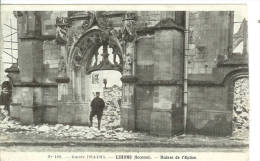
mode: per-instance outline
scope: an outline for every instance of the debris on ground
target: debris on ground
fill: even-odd
[[[236,137],[240,138],[244,137],[248,137],[249,131],[249,84],[248,79],[244,78],[245,79],[240,79],[236,81],[235,82],[234,87],[233,114],[233,136]]]
[[[24,133],[25,135],[30,133],[39,134],[44,134],[52,136],[61,137],[68,137],[74,139],[78,138],[85,139],[90,139],[101,138],[113,140],[126,140],[138,138],[137,137],[139,133],[134,133],[131,131],[127,131],[120,127],[120,100],[122,92],[121,87],[115,86],[103,90],[104,92],[106,105],[102,119],[102,125],[100,130],[97,129],[97,121],[96,117],[93,122],[94,126],[93,127],[83,126],[73,126],[60,124],[52,125],[45,124],[37,125],[23,125],[18,121],[13,120],[7,115],[7,111],[4,110],[2,106],[0,116],[0,133],[10,133],[8,132],[17,133]]]
[[[102,120],[101,123],[101,127],[105,127],[106,130],[123,129],[121,128],[120,127],[120,111],[122,92],[122,88],[115,85],[111,87],[104,88],[104,99],[106,106],[103,112]],[[97,127],[97,120],[95,117],[93,120],[93,126],[96,127]]]
[[[45,124],[37,125],[23,125],[18,121],[11,119],[8,115],[7,111],[0,105],[0,133],[6,135],[9,133],[16,133],[28,135],[31,134],[40,134],[46,136],[54,136],[58,138],[85,139],[98,139],[121,140],[130,140],[139,138],[141,136],[148,136],[147,134],[137,133],[130,131],[125,130],[120,127],[120,110],[122,91],[121,87],[115,86],[104,89],[104,98],[106,105],[103,115],[100,130],[97,129],[97,120],[98,119],[94,118],[93,123],[93,127],[83,126],[73,126],[60,124],[52,125]],[[233,129],[234,129],[233,134],[234,138],[241,138],[248,137],[249,122],[249,118],[248,113],[249,113],[248,96],[248,80],[243,80],[243,79],[236,82],[234,89],[234,106]]]

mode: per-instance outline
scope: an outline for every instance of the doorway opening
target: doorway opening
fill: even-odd
[[[249,82],[248,78],[240,78],[234,82],[234,86],[233,105],[233,117],[232,122],[233,136],[238,137],[248,137],[249,133]]]
[[[122,83],[120,79],[122,76],[120,72],[113,70],[98,70],[100,71],[95,71],[90,74],[91,78],[91,82],[89,85],[90,99],[93,100],[96,92],[100,92],[100,97],[104,100],[105,104],[105,109],[104,107],[103,115],[101,121],[101,129],[110,130],[116,129],[120,127],[120,110],[121,106],[122,90]],[[93,119],[93,126],[96,127],[98,126],[98,122],[96,116]]]

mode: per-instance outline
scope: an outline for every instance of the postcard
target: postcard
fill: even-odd
[[[104,160],[108,161],[141,160],[224,161],[249,161],[250,108],[249,101],[249,51],[250,41],[248,41],[248,8],[247,4],[221,5],[190,5],[185,5],[1,5],[0,44],[0,79],[1,83],[0,108],[0,161],[28,160],[67,161],[83,161]]]

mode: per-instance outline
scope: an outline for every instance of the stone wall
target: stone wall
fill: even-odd
[[[153,107],[153,102],[154,88],[151,86],[140,86],[136,87],[136,125],[136,129],[141,131],[145,131],[149,132],[150,130],[150,126],[151,114]]]
[[[129,129],[149,132],[156,135],[169,136],[182,133],[184,126],[183,96],[184,34],[184,12],[136,11],[137,19],[125,20],[130,22],[136,21],[137,41],[128,40],[125,51],[131,58],[129,65],[130,69],[125,76],[130,80],[123,82],[123,97],[121,113],[121,125]],[[67,34],[68,38],[67,44],[58,44],[55,40],[55,22],[57,16],[69,16],[67,12],[29,12],[18,18],[19,54],[19,76],[15,83],[13,91],[13,103],[11,109],[12,117],[19,118],[25,123],[37,123],[41,122],[88,125],[89,111],[89,89],[88,85],[90,78],[86,76],[84,62],[80,71],[74,72],[74,68],[71,64],[67,64],[67,76],[69,81],[57,85],[56,80],[58,73],[58,65],[60,56],[64,57],[66,61],[72,58],[70,50],[76,42],[86,31],[82,25],[87,22],[81,17],[74,17]],[[232,74],[247,73],[247,63],[228,63],[218,64],[218,57],[226,58],[230,51],[231,34],[231,26],[230,12],[222,11],[218,12],[190,12],[188,64],[188,113],[187,132],[211,135],[229,135],[231,131],[232,107],[229,84],[225,83],[227,77],[231,77]],[[117,30],[123,26],[122,20],[125,12],[107,12],[106,16],[109,20],[109,24]],[[89,41],[90,48],[87,52],[91,54],[95,41]],[[102,18],[97,20],[102,22]]]
[[[59,16],[66,15],[66,12],[54,12],[50,11],[52,12],[41,12],[42,37],[46,40],[43,41],[43,57],[44,73],[43,82],[46,83],[51,83],[56,84],[56,79],[58,72],[58,67],[59,59],[61,55],[61,46],[55,41],[56,29],[56,17]],[[42,115],[43,119],[42,121],[44,122],[51,123],[57,123],[58,121],[58,88],[56,87],[49,87],[43,89],[43,96],[44,104],[45,108]]]
[[[218,66],[218,59],[219,55],[226,58],[230,51],[230,41],[231,23],[230,12],[224,12],[190,12],[189,41],[188,64],[188,83],[188,110],[187,133],[196,133],[210,135],[231,135],[232,131],[232,107],[230,92],[229,85],[223,83],[228,75],[231,76],[233,71],[241,64],[236,64],[236,66]],[[157,29],[151,30],[146,34],[142,34],[137,42],[137,67],[138,85],[136,88],[136,101],[137,129],[147,131],[153,134],[160,135],[169,135],[176,134],[183,131],[183,110],[182,106],[183,94],[182,86],[183,80],[183,33],[178,31]],[[144,21],[138,25],[142,27],[146,26],[151,28],[159,24],[163,15],[158,12],[151,12],[149,17],[146,12],[140,12],[138,19]],[[172,13],[169,17],[174,18]]]
[[[138,20],[137,24],[137,28],[145,28],[154,27],[160,23],[162,21],[166,21],[164,20],[170,19],[176,23],[178,25],[183,26],[184,24],[184,18],[183,20],[184,12],[182,11],[174,11],[176,12],[170,11],[138,11],[137,14],[137,20]]]
[[[61,47],[57,44],[55,40],[45,40],[43,43],[43,55],[44,73],[44,77],[43,81],[47,83],[56,83],[56,79],[58,72],[58,66],[59,60],[61,53]]]
[[[183,72],[183,32],[172,29],[170,30],[157,30],[152,34],[148,34],[140,38],[137,42],[137,69],[138,85],[136,88],[136,129],[143,131],[147,131],[153,134],[165,136],[174,134],[176,125],[173,125],[173,109],[181,108],[182,102],[182,88],[176,82],[182,82]]]
[[[226,77],[230,77],[232,72],[236,69],[239,64],[222,66],[219,65],[219,56],[227,60],[232,48],[231,40],[233,21],[231,17],[231,12],[227,11],[220,11],[216,12],[190,12],[189,36],[188,68],[188,77],[189,81],[188,88],[188,109],[187,132],[200,134],[220,136],[228,135],[232,135],[232,99],[229,93],[234,92],[229,89],[231,84],[225,84]]]
[[[153,51],[154,47],[154,35],[148,35],[141,38],[137,41],[137,51],[136,58],[137,56],[136,73],[137,77],[141,80],[146,81],[153,80],[154,74],[154,55]]]
[[[188,122],[187,128],[188,126],[187,133],[196,133],[208,135],[231,135],[232,131],[232,109],[229,108],[228,103],[228,99],[230,99],[228,96],[228,88],[221,86],[190,86],[188,90],[188,119],[187,124]]]
[[[18,55],[19,59],[18,63],[19,70],[15,70],[17,73],[10,73],[13,77],[13,92],[11,108],[11,116],[15,118],[19,119],[26,124],[46,122],[51,123],[57,123],[57,87],[53,77],[56,77],[57,63],[55,69],[55,56],[59,54],[59,50],[56,50],[57,46],[53,40],[48,40],[56,37],[49,37],[54,34],[49,31],[50,36],[46,38],[47,32],[43,33],[44,26],[44,22],[46,19],[46,14],[44,19],[43,12],[21,12],[17,14],[18,28],[18,38],[19,36]]]
[[[188,74],[211,74],[214,67],[216,68],[218,55],[227,56],[230,46],[230,33],[232,30],[230,29],[231,25],[230,12],[228,11],[215,11],[217,12],[212,11],[208,12],[204,11],[203,12],[199,11],[200,12],[190,12],[189,21],[190,22],[189,27],[189,41]]]
[[[22,69],[20,73],[20,80],[23,82],[33,82],[31,81],[41,82],[42,80],[43,65],[42,64],[43,59],[42,55],[42,41],[38,40],[22,39],[24,40],[20,40],[19,43],[18,47],[20,51],[19,52],[20,57],[19,58],[19,67],[22,68]]]
[[[183,66],[183,43],[184,41],[182,32],[175,30],[160,30],[155,32],[155,40],[153,49],[154,57],[154,80],[182,80]]]

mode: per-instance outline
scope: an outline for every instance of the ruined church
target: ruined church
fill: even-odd
[[[90,104],[91,98],[90,88],[92,71],[111,70],[119,71],[122,75],[122,101],[120,109],[120,123],[123,128],[130,130],[147,132],[152,135],[169,136],[184,134],[200,134],[220,136],[232,135],[233,123],[233,106],[234,82],[241,78],[248,78],[247,25],[245,19],[241,24],[239,29],[234,35],[234,11],[193,11],[189,12],[185,11],[41,11],[16,11],[18,38],[18,62],[6,70],[12,85],[12,101],[10,107],[10,113],[11,117],[19,120],[25,124],[47,123],[52,124],[58,123],[74,125],[89,125]],[[242,53],[236,53],[233,49],[242,43]]]

